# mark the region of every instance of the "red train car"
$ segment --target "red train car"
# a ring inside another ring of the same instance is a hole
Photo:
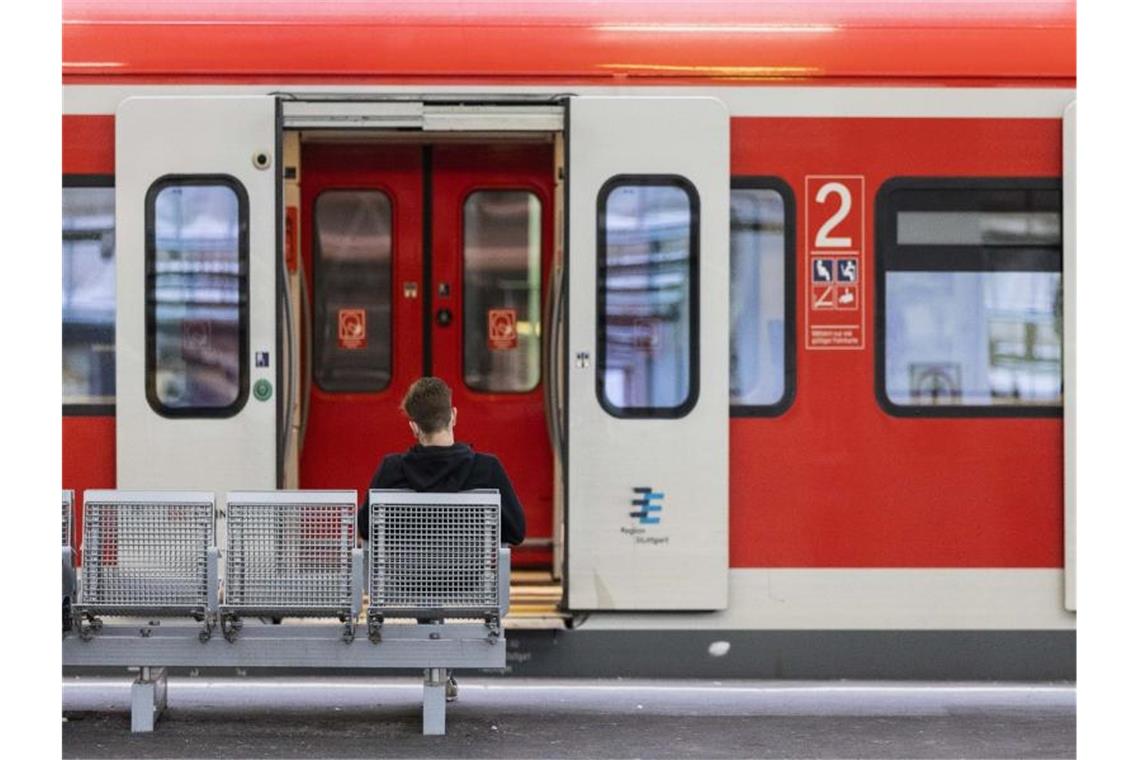
[[[1072,366],[1064,302],[1076,252],[1063,221],[1072,208],[1076,14],[1072,3],[510,3],[215,3],[65,2],[63,24],[64,488],[364,488],[380,455],[411,443],[396,405],[411,380],[429,373],[455,388],[459,438],[502,458],[526,508],[530,536],[515,558],[515,667],[536,672],[837,676],[1071,677],[1075,672],[1075,568],[1062,390]]]

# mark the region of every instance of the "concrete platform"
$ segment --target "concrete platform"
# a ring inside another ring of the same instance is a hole
[[[1076,696],[1074,684],[591,680],[490,679],[460,676],[460,700],[449,706],[447,737],[420,736],[421,683],[411,678],[170,678],[167,710],[152,735],[129,734],[129,678],[65,678],[63,692],[63,757],[475,757],[927,758],[1066,758],[1075,756]]]

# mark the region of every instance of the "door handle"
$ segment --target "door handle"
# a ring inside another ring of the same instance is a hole
[[[436,321],[439,326],[444,327],[449,326],[453,320],[453,316],[451,310],[447,308],[440,308],[436,314]]]

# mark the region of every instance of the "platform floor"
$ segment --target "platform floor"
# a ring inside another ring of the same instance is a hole
[[[415,757],[578,758],[582,757],[819,758],[1067,758],[1076,756],[1076,693],[1074,684],[592,680],[506,679],[462,677],[459,701],[449,705],[447,737],[425,737],[420,734],[421,684],[411,678],[170,678],[168,710],[152,735],[129,734],[129,678],[64,678],[63,757],[201,757],[282,758]]]

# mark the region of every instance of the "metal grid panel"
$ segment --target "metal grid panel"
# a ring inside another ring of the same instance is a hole
[[[355,545],[355,492],[268,492],[263,494],[231,495],[227,500],[227,545],[224,611],[339,616],[350,614],[352,607],[352,556]]]
[[[79,606],[88,612],[108,614],[204,614],[208,601],[208,554],[214,535],[214,501],[211,493],[187,493],[91,491],[86,493],[83,526],[83,573]]]
[[[62,546],[67,547],[72,547],[72,522],[74,495],[73,490],[62,490]]]
[[[370,537],[372,541],[369,575],[370,609],[388,616],[412,615],[436,612],[469,615],[497,612],[499,604],[499,495],[497,491],[466,492],[452,495],[372,491],[370,501]]]

